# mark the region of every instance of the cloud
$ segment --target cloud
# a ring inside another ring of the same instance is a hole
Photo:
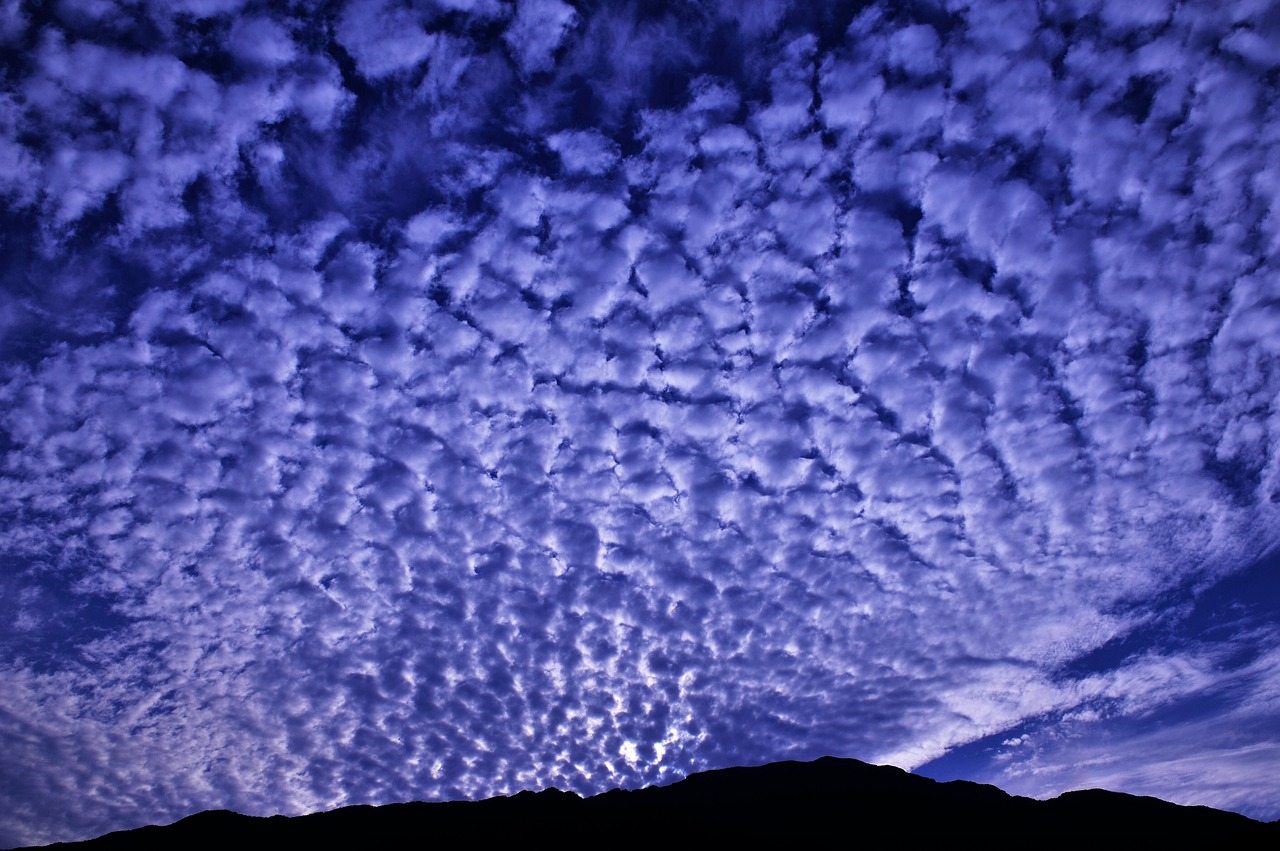
[[[230,37],[230,49],[236,58],[251,66],[273,67],[288,63],[296,54],[296,49],[286,29],[276,22],[264,17],[238,18],[232,26]]]
[[[573,7],[557,0],[519,0],[514,18],[504,35],[504,39],[513,52],[515,61],[521,70],[526,75],[548,70],[552,67],[555,52],[564,39],[566,30],[570,29],[578,17]]]
[[[1104,690],[1081,708],[1065,715],[1056,726],[1038,725],[1004,745],[1017,748],[999,751],[984,778],[1015,794],[1046,798],[1071,789],[1101,788],[1159,797],[1179,803],[1232,809],[1263,821],[1273,821],[1277,812],[1269,771],[1278,751],[1274,736],[1265,732],[1274,725],[1274,700],[1268,683],[1274,679],[1274,651],[1269,648],[1253,662],[1224,676],[1211,671],[1221,657],[1145,658],[1114,672]]]
[[[349,4],[343,11],[335,34],[338,42],[351,53],[361,74],[373,80],[415,67],[432,53],[436,39],[425,31],[421,23],[411,10],[397,3],[372,0],[367,2]]]
[[[997,779],[1041,794],[1078,764],[1099,764],[1097,779],[1152,791],[1157,767],[1177,768],[1177,799],[1268,813],[1254,768],[1268,757],[1269,645],[1240,621],[1220,648],[1157,641],[1107,667],[1070,668],[1177,611],[1185,589],[1214,589],[1276,544],[1277,433],[1270,94],[1256,76],[1269,25],[1248,11],[1152,7],[1069,26],[1066,14],[984,2],[944,22],[871,8],[850,21],[804,8],[625,11],[522,2],[516,5],[353,3],[310,20],[232,14],[232,4],[149,11],[157,38],[139,42],[138,19],[73,8],[1,31],[34,46],[0,100],[6,211],[0,423],[0,516],[7,530],[0,592],[18,615],[0,630],[0,733],[16,770],[0,776],[0,836],[14,844],[72,839],[219,806],[260,814],[419,798],[475,797],[551,785],[583,792],[673,779],[704,767],[833,753],[914,766],[991,735],[1012,742]],[[1207,696],[1222,709],[1176,727],[1214,743],[1200,754],[1134,721]],[[1222,670],[1233,649],[1258,646],[1254,661]],[[1213,725],[1241,718],[1238,737]]]

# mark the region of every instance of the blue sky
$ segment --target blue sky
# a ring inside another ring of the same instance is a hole
[[[1280,819],[1280,637],[1276,625],[1280,495],[1279,19],[1267,3],[567,3],[560,0],[387,0],[316,5],[224,1],[3,3],[0,15],[0,602],[0,845],[78,839],[213,808],[293,814],[349,804],[480,797],[554,785],[584,793],[670,781],[700,769],[833,754],[988,782],[1031,796],[1096,785]]]

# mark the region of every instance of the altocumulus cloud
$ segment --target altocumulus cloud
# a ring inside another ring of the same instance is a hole
[[[832,753],[915,767],[988,736],[1003,743],[977,774],[1043,795],[1074,785],[1084,764],[1109,785],[1280,818],[1274,785],[1280,644],[1274,618],[1254,611],[1195,626],[1216,587],[1276,566],[1257,559],[1280,543],[1280,325],[1279,17],[1264,3],[1015,3],[635,5],[554,0],[359,2],[312,8],[222,0],[117,4],[5,2],[0,12],[1,57],[0,553],[0,843],[71,840],[219,806],[259,815],[403,800],[484,796],[552,785],[584,792],[670,780],[704,768]]]

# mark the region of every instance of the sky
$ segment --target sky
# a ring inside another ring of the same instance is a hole
[[[399,801],[475,798],[554,786],[583,794],[667,782],[704,769],[835,754],[1044,797],[1092,785],[1280,819],[1280,91],[1280,11],[1271,2],[605,2],[537,0],[359,0],[319,4],[205,0],[2,0],[0,33],[0,846],[80,839],[221,807],[259,816]]]

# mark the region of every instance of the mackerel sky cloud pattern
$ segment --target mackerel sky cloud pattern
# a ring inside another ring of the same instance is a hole
[[[552,785],[585,793],[671,780],[704,768],[833,754],[985,780],[1028,795],[1096,784],[1280,819],[1279,695],[1280,526],[1280,15],[1267,3],[628,4],[519,0],[259,4],[236,1],[7,3],[0,7],[0,602],[0,845],[71,840],[214,808],[289,814],[350,804],[487,796]]]

